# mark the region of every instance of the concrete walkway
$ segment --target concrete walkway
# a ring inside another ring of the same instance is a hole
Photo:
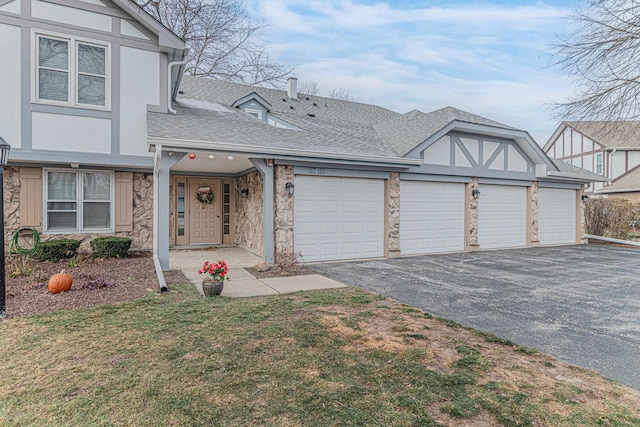
[[[261,258],[241,248],[231,247],[178,250],[171,250],[169,258],[170,269],[183,271],[188,280],[203,294],[201,284],[202,276],[197,273],[205,261],[215,262],[219,260],[225,260],[229,268],[228,276],[230,280],[225,282],[222,296],[233,297],[247,297],[280,294],[308,290],[345,287],[346,285],[318,274],[258,279],[244,269],[248,267],[253,267],[264,262]]]

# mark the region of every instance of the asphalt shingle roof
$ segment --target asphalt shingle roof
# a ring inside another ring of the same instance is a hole
[[[454,120],[507,129],[514,129],[500,123],[450,107],[426,113],[415,110],[403,115],[379,106],[298,93],[298,99],[290,99],[284,90],[280,90],[188,76],[184,76],[176,103],[177,115],[168,115],[157,113],[148,113],[148,136],[197,141],[210,141],[280,148],[304,149],[324,153],[401,157]],[[296,126],[301,130],[281,129],[270,126],[232,107],[233,103],[254,92],[271,104],[269,115]]]
[[[638,191],[640,188],[640,165],[630,170],[630,171],[613,181],[611,185],[607,186],[602,189],[597,192],[599,193],[617,192],[632,191]]]
[[[558,169],[560,172],[572,174],[582,176],[586,179],[588,179],[599,182],[603,181],[604,179],[602,176],[586,170],[582,168],[569,164],[561,160],[550,158],[550,159]]]

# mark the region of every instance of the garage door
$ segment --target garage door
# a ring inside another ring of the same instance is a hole
[[[401,254],[417,254],[437,252],[464,251],[464,194],[464,184],[450,183],[402,181],[401,185],[400,202],[400,244]]]
[[[294,247],[296,252],[302,252],[305,261],[317,261],[380,257],[384,255],[384,187],[383,180],[367,179],[296,176],[295,181],[294,224]]]
[[[496,185],[479,185],[480,197],[478,203],[478,240],[481,248],[497,248],[518,247],[526,245],[526,223],[527,187]]]
[[[560,189],[540,188],[538,194],[538,234],[541,245],[576,243],[576,190]]]

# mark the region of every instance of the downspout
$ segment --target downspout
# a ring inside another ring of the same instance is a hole
[[[159,191],[158,178],[159,164],[161,160],[162,152],[162,145],[156,145],[155,147],[153,172],[154,180],[153,215],[153,259],[156,272],[161,293],[168,291],[168,289],[161,266],[158,254],[159,236],[158,223],[159,199],[158,195]]]
[[[187,59],[182,61],[175,61],[168,64],[167,96],[168,96],[167,100],[168,112],[171,114],[176,114],[177,112],[172,107],[172,86],[171,71],[174,66],[179,65],[181,66],[187,64]]]

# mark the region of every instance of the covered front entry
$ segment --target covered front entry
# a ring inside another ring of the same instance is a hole
[[[223,207],[224,195],[221,179],[217,179],[194,177],[175,177],[176,194],[175,221],[176,245],[181,246],[211,244],[222,244]]]

